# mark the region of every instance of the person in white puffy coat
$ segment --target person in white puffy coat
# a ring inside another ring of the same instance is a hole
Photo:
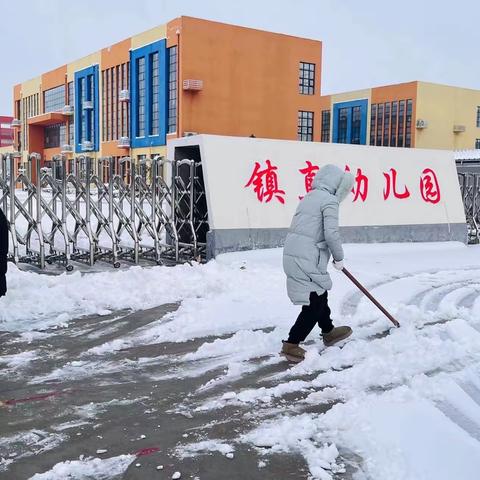
[[[339,230],[339,203],[345,199],[352,188],[354,180],[353,176],[334,165],[326,165],[318,171],[312,184],[312,189],[299,203],[286,238],[283,253],[283,265],[287,280],[287,293],[293,304],[302,305],[302,310],[290,331],[288,340],[283,342],[281,353],[292,361],[298,362],[304,360],[305,350],[299,346],[311,332],[316,324],[321,328],[324,344],[330,346],[350,336],[352,332],[350,326],[334,327],[330,314],[327,291],[332,288],[332,281],[327,269],[329,258],[333,256],[333,266],[342,271],[344,255]]]

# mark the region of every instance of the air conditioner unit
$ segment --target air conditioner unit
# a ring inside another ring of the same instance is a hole
[[[119,101],[122,102],[127,102],[131,99],[130,98],[129,90],[125,89],[126,90],[121,90],[119,94]]]
[[[118,146],[120,148],[130,148],[130,141],[129,137],[122,137],[119,139]]]
[[[83,109],[86,110],[92,110],[93,108],[93,101],[89,100],[84,100],[82,104]]]
[[[465,132],[466,128],[465,125],[453,125],[453,132],[456,133],[460,133]]]
[[[20,127],[21,125],[21,120],[17,119],[13,119],[11,123],[11,128],[13,128]]]
[[[74,114],[74,110],[73,106],[67,105],[65,105],[62,109],[62,114],[70,116]]]
[[[62,146],[61,153],[63,153],[64,154],[73,152],[73,148],[72,145],[69,145],[67,144]]]
[[[83,141],[81,144],[82,151],[93,151],[94,147],[93,142],[89,141]]]
[[[419,129],[423,129],[428,127],[428,123],[427,121],[422,119],[418,119],[416,122],[416,128]]]
[[[194,79],[185,79],[187,80],[183,80],[183,90],[198,91],[202,90],[203,88],[203,82],[202,80]]]
[[[198,132],[195,132],[187,131],[183,133],[184,138],[185,137],[198,135]]]

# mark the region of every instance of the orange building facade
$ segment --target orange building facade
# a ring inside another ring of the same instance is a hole
[[[22,161],[26,161],[29,153],[40,153],[44,164],[60,153],[70,156],[87,155],[96,158],[111,156],[117,158],[128,156],[139,160],[165,154],[167,139],[199,133],[320,141],[319,121],[321,114],[320,92],[322,51],[322,42],[187,17],[180,17],[168,23],[122,41],[14,87],[15,147],[22,155]]]

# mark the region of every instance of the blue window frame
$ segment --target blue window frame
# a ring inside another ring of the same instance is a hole
[[[368,99],[337,103],[333,105],[333,118],[332,139],[333,143],[366,144],[367,122],[367,117]]]
[[[99,74],[98,65],[94,65],[79,71],[75,72],[75,89],[76,93],[75,98],[75,141],[76,139],[75,151],[78,153],[85,151],[82,145],[85,140],[93,143],[93,151],[99,151],[99,92],[98,88],[99,80]],[[92,108],[86,108],[85,102],[91,102]]]
[[[167,119],[168,112],[167,99],[168,73],[166,40],[161,40],[131,51],[130,57],[131,113],[131,130],[130,134],[132,148],[166,145]]]

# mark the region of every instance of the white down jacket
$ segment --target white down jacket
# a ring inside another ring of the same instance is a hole
[[[312,189],[300,202],[298,206],[285,241],[283,256],[283,266],[287,279],[287,286],[288,296],[294,304],[303,305],[308,305],[310,292],[314,291],[319,295],[332,288],[332,282],[330,276],[327,272],[327,267],[331,254],[336,262],[344,259],[344,255],[338,227],[339,219],[339,203],[346,198],[352,188],[354,180],[352,175],[333,165],[326,165],[318,171],[313,181]]]

